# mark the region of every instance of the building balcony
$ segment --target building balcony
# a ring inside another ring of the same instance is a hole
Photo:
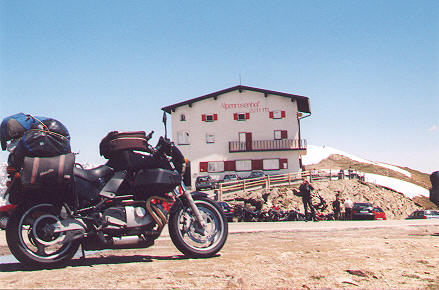
[[[283,139],[279,140],[260,140],[243,142],[237,141],[233,141],[229,142],[229,153],[240,152],[268,151],[274,151],[297,150],[306,150],[307,146],[306,140],[302,139]]]

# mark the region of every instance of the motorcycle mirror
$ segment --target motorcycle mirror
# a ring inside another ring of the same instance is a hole
[[[167,121],[167,117],[166,112],[163,112],[162,122],[166,125]]]
[[[162,122],[163,122],[165,129],[165,140],[167,137],[167,117],[166,112],[163,112]]]

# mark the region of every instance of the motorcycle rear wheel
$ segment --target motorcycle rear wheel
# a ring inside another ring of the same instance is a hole
[[[74,255],[77,251],[80,244],[78,240],[63,244],[56,242],[62,238],[62,234],[56,234],[50,233],[50,227],[57,219],[62,219],[61,214],[61,209],[51,204],[47,203],[18,208],[10,218],[7,225],[6,232],[6,238],[9,249],[16,259],[26,266],[48,268],[59,267],[65,265]]]
[[[201,215],[206,223],[204,230],[200,227],[197,220],[190,207],[186,207],[181,205],[175,205],[179,208],[171,211],[169,222],[169,234],[175,246],[184,254],[190,257],[199,258],[205,258],[215,256],[222,248],[226,241],[228,233],[228,224],[223,212],[219,205],[215,202],[207,198],[197,198],[194,201]]]

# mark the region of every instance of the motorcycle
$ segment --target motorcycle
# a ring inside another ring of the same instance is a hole
[[[6,194],[13,210],[9,216],[6,231],[6,240],[11,253],[23,264],[37,267],[48,268],[63,266],[69,262],[81,246],[83,255],[85,250],[146,248],[152,246],[167,223],[170,237],[177,249],[187,256],[197,258],[211,257],[217,254],[225,244],[228,233],[228,224],[223,212],[219,205],[201,192],[188,192],[182,179],[185,166],[185,159],[179,150],[166,136],[166,119],[164,115],[165,137],[160,137],[158,144],[154,147],[149,144],[153,131],[146,136],[147,150],[151,157],[160,161],[161,166],[147,169],[126,170],[112,168],[110,162],[93,169],[73,168],[73,198],[63,198],[67,193],[46,194],[44,190],[38,194],[29,195],[24,192],[21,183],[23,168],[8,167],[9,180]],[[168,212],[162,205],[166,204],[172,204]]]
[[[324,214],[319,212],[320,213],[316,213],[316,219],[319,221],[323,221],[328,220],[326,221],[331,221],[335,220],[335,214],[333,213]]]

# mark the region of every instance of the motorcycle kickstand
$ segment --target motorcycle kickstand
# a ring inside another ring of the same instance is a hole
[[[85,255],[84,244],[86,242],[81,242],[81,250],[82,256],[80,258],[81,261],[85,263],[86,259]]]

